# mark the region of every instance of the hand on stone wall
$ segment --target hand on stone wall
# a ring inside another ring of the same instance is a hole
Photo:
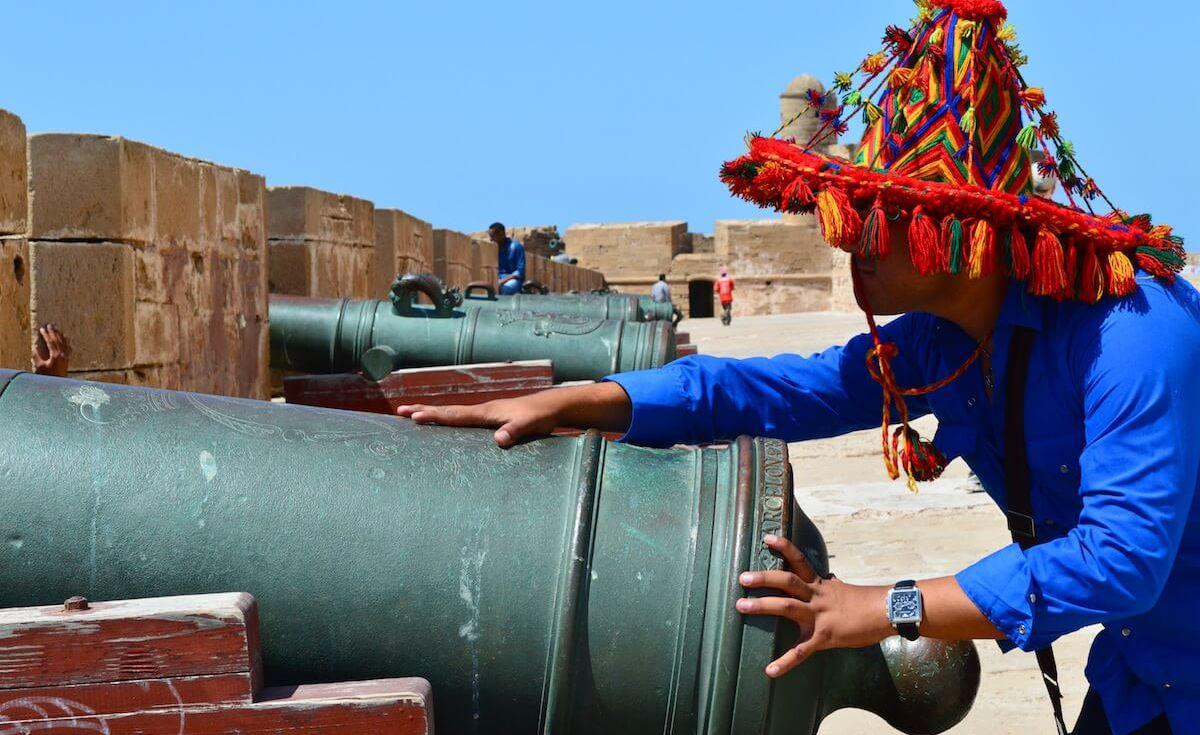
[[[39,327],[36,341],[31,354],[34,373],[59,377],[66,377],[68,373],[71,350],[69,341],[56,325],[49,323]]]

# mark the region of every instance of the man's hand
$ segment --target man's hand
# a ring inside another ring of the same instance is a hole
[[[489,428],[496,429],[494,437],[499,446],[507,448],[528,437],[545,435],[560,427],[593,428],[613,432],[625,431],[629,425],[632,409],[627,395],[617,383],[604,382],[590,385],[551,389],[518,398],[496,400],[477,405],[433,406],[419,405],[404,405],[397,408],[397,414],[420,423],[431,423],[449,426]]]
[[[799,627],[800,635],[797,644],[767,666],[766,674],[774,679],[782,676],[819,651],[829,649],[866,647],[877,643],[894,634],[886,613],[887,588],[849,585],[835,578],[823,579],[818,577],[803,554],[787,539],[768,534],[763,541],[783,557],[790,570],[751,572],[742,573],[738,580],[746,589],[771,589],[781,591],[786,596],[740,598],[736,604],[737,611],[753,615],[773,615],[793,621]]]
[[[509,448],[525,437],[550,434],[557,426],[557,408],[553,400],[535,400],[541,393],[526,397],[496,400],[477,405],[431,406],[417,404],[400,406],[397,410],[398,416],[410,418],[419,423],[431,423],[447,426],[493,428],[497,429],[493,437],[500,447]]]
[[[53,323],[39,327],[38,334],[31,356],[34,372],[38,374],[60,377],[66,377],[68,373],[71,350],[69,341]]]

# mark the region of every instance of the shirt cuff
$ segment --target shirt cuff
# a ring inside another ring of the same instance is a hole
[[[955,578],[962,590],[988,620],[1014,645],[1024,651],[1036,650],[1051,642],[1038,634],[1035,624],[1036,614],[1040,599],[1024,553],[1017,544],[1011,544],[958,573]]]
[[[690,408],[677,371],[669,369],[656,369],[621,373],[604,378],[604,382],[612,382],[621,386],[629,397],[632,409],[630,423],[619,442],[650,447],[669,447],[680,442],[682,428],[691,424]]]

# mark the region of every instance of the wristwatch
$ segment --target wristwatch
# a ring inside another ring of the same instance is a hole
[[[913,580],[899,581],[888,593],[887,600],[887,607],[888,619],[899,635],[908,640],[913,641],[920,637],[919,626],[923,619],[923,604],[921,591]]]

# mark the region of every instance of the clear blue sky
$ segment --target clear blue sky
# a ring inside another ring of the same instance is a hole
[[[259,2],[208,0],[201,2],[22,2],[6,6],[6,71],[0,106],[21,115],[30,131],[75,131],[119,134],[164,148],[265,174],[270,184],[304,184],[365,197],[382,206],[398,206],[441,226],[473,231],[498,218],[514,225],[685,218],[695,231],[711,232],[714,219],[768,216],[730,197],[716,177],[721,162],[740,153],[746,130],[773,130],[778,122],[778,95],[792,77],[805,71],[827,80],[877,48],[885,25],[910,18],[914,7],[906,0],[790,3],[616,0],[601,2]],[[1119,205],[1175,225],[1193,251],[1200,251],[1200,171],[1196,40],[1200,11],[1192,0],[1010,0],[1010,14],[1031,61],[1025,76],[1045,89],[1082,161]]]

